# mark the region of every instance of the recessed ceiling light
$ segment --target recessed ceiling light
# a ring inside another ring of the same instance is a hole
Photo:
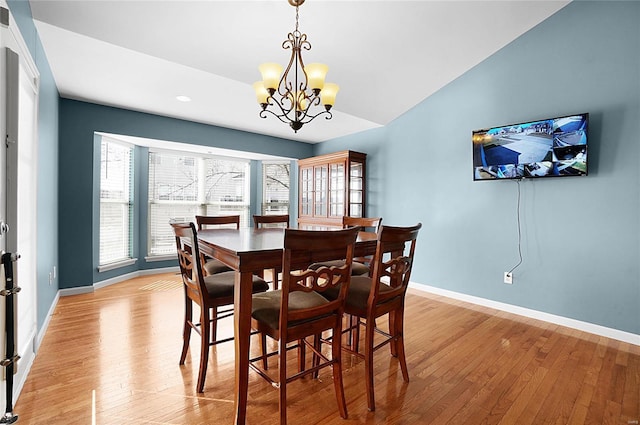
[[[176,99],[179,101],[184,102],[190,102],[191,100],[191,98],[187,96],[181,95],[177,96],[176,95]]]

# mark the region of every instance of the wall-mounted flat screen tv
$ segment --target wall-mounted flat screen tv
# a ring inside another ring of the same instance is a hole
[[[472,131],[473,153],[473,166],[474,180],[518,179],[529,178],[576,176],[587,176],[587,139],[588,113],[580,114],[508,125]]]

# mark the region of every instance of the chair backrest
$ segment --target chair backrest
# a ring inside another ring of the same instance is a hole
[[[206,290],[204,283],[204,274],[202,268],[201,261],[197,261],[200,257],[197,232],[194,223],[171,223],[174,232],[180,269],[185,291],[185,295],[200,305],[203,305],[203,297]]]
[[[254,228],[267,227],[289,227],[289,222],[290,218],[289,215],[253,215]]]
[[[358,227],[360,231],[367,231],[377,233],[380,227],[382,221],[382,217],[373,217],[369,218],[365,217],[355,217],[343,216],[342,222],[343,228],[354,227]]]
[[[354,227],[358,228],[359,231],[363,232],[378,233],[381,225],[382,219],[381,217],[355,217],[343,216],[342,222],[343,228]],[[372,260],[372,256],[368,256],[364,257],[359,257],[353,259],[356,261],[365,264],[369,265]]]
[[[344,302],[350,281],[354,247],[358,232],[357,227],[333,231],[321,231],[290,229],[285,229],[283,261],[282,296],[280,323],[280,329],[284,329],[289,322],[341,313],[344,308]],[[310,291],[323,292],[331,288],[339,288],[339,295],[337,299],[320,306],[289,311],[288,306],[289,294],[298,291],[312,292]],[[314,270],[305,268],[311,264],[317,262],[322,262],[345,259],[343,266],[337,267],[330,267],[322,266]]]
[[[418,223],[417,225],[408,227],[399,227],[382,225],[378,234],[376,253],[374,257],[372,277],[374,284],[371,285],[371,290],[368,301],[369,308],[387,302],[396,297],[403,297],[409,284],[418,234],[422,224]],[[392,290],[379,292],[380,283],[384,283],[390,286]]]
[[[218,216],[199,216],[195,216],[199,231],[209,226],[224,227],[234,227],[228,225],[235,225],[236,230],[240,228],[240,215]]]

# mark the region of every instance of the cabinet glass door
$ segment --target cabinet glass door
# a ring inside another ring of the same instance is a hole
[[[300,184],[300,209],[299,214],[303,216],[308,216],[312,215],[313,187],[313,168],[304,168],[300,170],[301,179]]]
[[[364,167],[362,163],[352,162],[350,163],[349,182],[349,216],[354,217],[362,217],[364,209],[363,207],[364,193]]]
[[[328,166],[320,166],[314,167],[314,187],[315,207],[314,216],[319,217],[327,217],[327,196],[328,174]]]
[[[340,217],[344,215],[345,209],[345,167],[344,163],[335,163],[329,165],[330,169],[329,204],[330,216],[335,217]]]

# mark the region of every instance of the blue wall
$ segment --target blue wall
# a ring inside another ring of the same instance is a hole
[[[368,182],[371,193],[368,214],[384,216],[384,223],[406,225],[421,221],[424,225],[418,244],[417,261],[411,280],[423,284],[640,334],[640,147],[640,2],[573,2],[381,130],[377,129],[317,145],[314,155],[347,148],[368,153]],[[513,286],[502,284],[503,273],[518,263],[517,206],[518,184],[512,181],[472,182],[471,131],[475,129],[581,112],[590,112],[589,147],[589,177],[522,181],[521,187],[522,250],[524,261],[515,271]]]
[[[7,3],[16,22],[40,74],[38,122],[38,151],[37,204],[38,208],[37,219],[37,261],[36,265],[37,287],[37,316],[38,330],[43,325],[57,292],[57,276],[50,286],[49,281],[49,275],[58,264],[58,153],[58,108],[59,96],[51,71],[31,17],[29,2],[9,0]]]
[[[38,225],[38,323],[41,327],[58,287],[48,285],[48,272],[59,262],[60,288],[90,285],[96,280],[93,256],[96,244],[93,178],[94,130],[171,140],[294,157],[351,149],[368,153],[368,215],[382,215],[386,224],[424,223],[413,278],[416,282],[640,334],[640,174],[638,170],[640,122],[640,26],[640,2],[574,2],[387,126],[313,146],[246,133],[69,100],[60,101],[26,1],[9,1],[9,5],[41,73],[39,124]],[[470,132],[477,128],[580,112],[591,113],[589,177],[525,181],[521,183],[522,246],[524,262],[514,273],[514,286],[503,285],[502,274],[518,262],[516,208],[518,186],[513,182],[472,182]]]
[[[312,156],[312,145],[298,142],[186,121],[66,99],[60,99],[59,209],[60,259],[60,289],[85,286],[136,270],[176,265],[175,261],[145,263],[147,233],[146,218],[146,170],[144,149],[138,149],[136,180],[137,201],[134,213],[138,224],[138,232],[134,234],[134,254],[139,259],[135,265],[98,273],[99,201],[99,141],[94,139],[94,132],[104,132],[193,144],[280,156],[300,158]]]

